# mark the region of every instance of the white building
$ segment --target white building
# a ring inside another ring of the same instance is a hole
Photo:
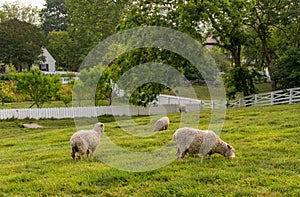
[[[55,64],[56,60],[53,57],[45,47],[42,47],[42,49],[43,53],[40,55],[45,57],[45,61],[41,62],[40,62],[38,66],[41,71],[48,72],[55,72]]]

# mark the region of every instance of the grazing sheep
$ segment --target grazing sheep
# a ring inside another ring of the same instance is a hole
[[[81,130],[73,134],[70,139],[70,144],[72,148],[72,150],[71,155],[74,160],[75,158],[75,153],[78,152],[78,159],[81,160],[83,155],[86,154],[88,159],[91,150],[91,156],[93,157],[96,150],[100,143],[100,134],[104,132],[104,124],[99,122],[95,124],[92,130]]]
[[[203,162],[204,158],[207,154],[210,156],[210,160],[212,154],[217,153],[229,158],[234,158],[235,156],[234,152],[234,148],[219,138],[213,131],[207,130],[201,130],[185,127],[187,128],[181,128],[176,130],[173,137],[176,142],[177,146],[176,160],[178,161],[179,156],[186,162],[185,158],[185,154],[187,153],[194,154],[201,154],[201,163]]]
[[[169,123],[169,118],[165,116],[166,117],[163,117],[156,121],[153,131],[154,132],[163,130],[167,130],[168,127],[170,122]]]
[[[185,112],[186,114],[188,111],[188,110],[186,106],[187,105],[181,104],[179,106],[179,112],[181,113]]]

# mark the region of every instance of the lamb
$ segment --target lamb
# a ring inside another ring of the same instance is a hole
[[[179,112],[181,113],[185,112],[186,114],[188,111],[188,110],[186,106],[187,105],[181,104],[179,106]]]
[[[94,154],[100,143],[100,134],[104,132],[104,124],[100,122],[95,124],[92,130],[82,130],[78,131],[71,136],[70,140],[70,144],[72,148],[72,150],[71,155],[74,160],[75,158],[75,153],[78,152],[78,159],[81,160],[83,155],[86,154],[87,158],[89,158],[90,155],[93,159],[94,155]],[[91,152],[91,156],[90,154],[90,150]]]
[[[176,160],[178,161],[179,156],[186,162],[185,158],[185,154],[188,153],[193,154],[197,154],[197,153],[201,154],[201,163],[203,162],[205,155],[209,155],[210,159],[212,159],[211,154],[217,153],[222,155],[228,158],[235,158],[235,149],[231,146],[219,138],[213,131],[207,130],[200,130],[192,128],[186,127],[177,129],[173,136],[175,141],[176,141],[177,147]]]
[[[154,132],[163,130],[167,130],[168,127],[170,123],[169,119],[166,115],[165,117],[163,117],[156,121],[153,131]]]

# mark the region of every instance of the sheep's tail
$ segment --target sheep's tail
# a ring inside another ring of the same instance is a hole
[[[77,148],[73,150],[78,151],[81,146],[83,145],[83,141],[81,137],[82,136],[77,135],[75,136],[73,136],[70,141],[70,146],[71,144],[72,149],[75,148]]]

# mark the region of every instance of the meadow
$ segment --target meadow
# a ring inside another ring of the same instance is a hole
[[[199,155],[187,155],[187,162],[175,161],[175,150],[171,151],[174,157],[173,161],[163,167],[148,171],[140,172],[130,172],[114,168],[103,162],[97,156],[93,159],[84,159],[80,161],[71,160],[69,140],[71,135],[77,130],[73,119],[55,120],[10,120],[0,121],[0,196],[300,196],[299,186],[300,182],[300,115],[300,104],[293,104],[264,107],[253,107],[228,109],[220,137],[234,147],[236,151],[236,159],[227,159],[220,155],[213,155],[211,162],[207,157],[201,165]],[[133,136],[123,131],[124,126],[130,127],[130,120],[126,117],[118,117],[118,122],[123,122],[121,127],[114,117],[106,116],[97,118],[105,124],[105,133],[113,142],[127,150],[145,152],[155,150],[172,140],[173,133],[179,127],[181,115],[177,114],[168,114],[171,124],[168,130],[159,132],[154,135],[142,137],[138,135],[143,133],[143,129],[137,132],[137,136]],[[205,110],[197,113],[189,113],[190,118],[188,124],[195,126],[193,117],[200,115],[199,128],[206,129],[210,121],[210,110]],[[133,117],[133,121],[142,128],[158,117],[141,116],[143,117]],[[24,128],[23,123],[39,123],[43,128],[34,129]],[[98,152],[104,151],[104,146],[100,146]],[[91,120],[86,119],[86,124]]]

